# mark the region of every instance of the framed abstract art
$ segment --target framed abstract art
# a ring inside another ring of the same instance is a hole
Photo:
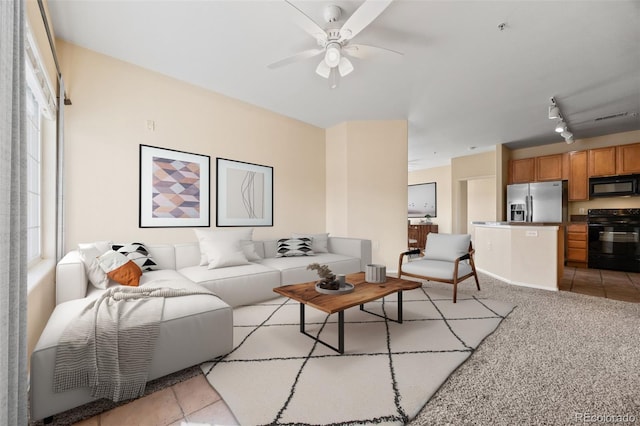
[[[144,145],[140,145],[139,207],[139,227],[143,228],[152,227],[210,227],[210,157],[181,151]]]
[[[217,169],[216,180],[217,184],[216,199],[216,226],[220,227],[243,226],[273,226],[273,167],[260,165],[221,158],[216,158]]]

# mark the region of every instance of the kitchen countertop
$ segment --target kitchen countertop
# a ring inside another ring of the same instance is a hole
[[[518,222],[496,221],[473,221],[472,224],[474,225],[497,226],[566,226],[572,222],[564,222],[566,223],[559,222]]]

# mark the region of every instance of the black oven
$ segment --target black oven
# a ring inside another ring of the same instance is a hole
[[[640,209],[589,209],[588,214],[588,264],[590,268],[609,269],[633,272],[640,272]]]

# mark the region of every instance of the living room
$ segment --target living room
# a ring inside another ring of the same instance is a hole
[[[28,326],[27,356],[31,352],[55,305],[54,254],[57,248],[64,253],[85,242],[102,240],[123,241],[143,241],[148,244],[187,243],[197,240],[192,228],[139,228],[139,145],[154,146],[211,156],[212,171],[217,157],[274,167],[274,224],[269,227],[255,227],[255,239],[273,239],[287,236],[293,232],[319,233],[372,240],[372,262],[386,265],[393,273],[400,252],[407,248],[406,183],[438,182],[438,216],[434,220],[442,233],[472,233],[471,220],[503,220],[509,160],[640,142],[640,132],[637,128],[626,131],[576,139],[572,146],[561,140],[541,146],[510,148],[501,143],[451,158],[450,163],[406,172],[412,122],[407,116],[384,119],[347,118],[338,124],[324,128],[209,90],[60,39],[55,39],[57,59],[70,105],[64,106],[64,156],[63,163],[64,233],[56,235],[55,145],[44,145],[43,159],[47,173],[43,177],[44,202],[43,225],[49,232],[44,238],[43,253],[51,258],[29,280],[27,320]],[[57,73],[38,2],[26,1],[27,22],[50,82],[56,82]],[[580,215],[588,208],[638,207],[636,197],[570,203],[571,214]],[[474,185],[491,188],[490,201],[474,198]],[[55,139],[55,121],[42,123],[43,136]],[[490,204],[483,211],[483,217],[475,217],[478,204]],[[210,198],[215,199],[215,190],[212,186]],[[215,214],[215,206],[212,200],[212,219]]]

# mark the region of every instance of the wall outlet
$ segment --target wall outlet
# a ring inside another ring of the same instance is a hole
[[[585,208],[579,208],[579,214],[585,214]]]
[[[530,231],[526,231],[526,236],[529,237],[537,237],[538,235],[538,231],[528,230]]]

